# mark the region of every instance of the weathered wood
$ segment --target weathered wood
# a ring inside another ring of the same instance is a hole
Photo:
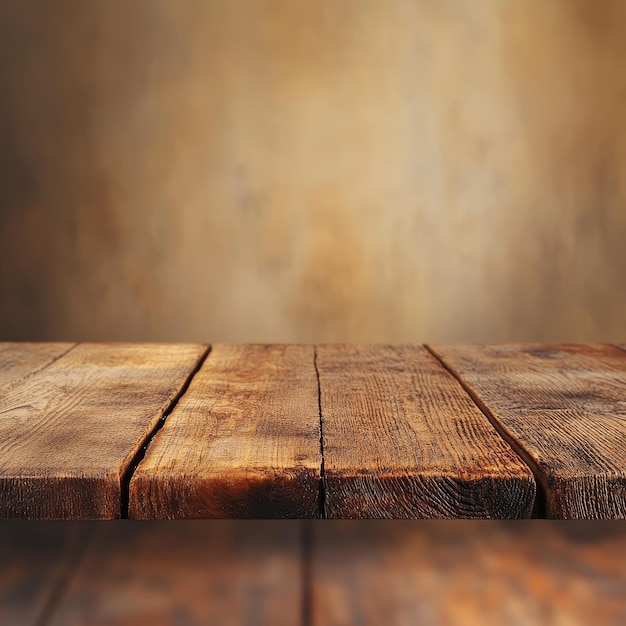
[[[0,393],[0,518],[114,518],[120,516],[122,477],[144,441],[183,386],[207,348],[203,345],[129,344],[81,344],[50,365]]]
[[[421,346],[327,345],[317,347],[317,366],[320,378],[325,481],[325,512],[330,518],[520,518],[530,516],[536,487],[531,472],[517,457],[453,377]]]
[[[50,622],[50,626],[106,626],[122,624],[152,626],[222,624],[248,624],[290,626],[300,623],[302,588],[301,549],[299,543],[299,522],[189,521],[152,521],[139,524],[109,524],[100,526],[101,534],[74,575]]]
[[[596,345],[542,345],[460,346],[437,346],[432,349],[462,381],[532,466],[546,494],[546,515],[552,518],[626,518],[626,353],[612,346]]]
[[[314,525],[312,557],[312,626],[325,626],[398,624],[482,626],[488,624],[503,626],[518,626],[522,624],[567,624],[572,626],[623,624],[626,617],[624,601],[626,594],[626,529],[621,522],[560,522],[533,520],[514,523],[466,521],[443,523],[434,521],[414,522],[398,521],[394,523],[334,521]]]
[[[19,520],[3,520],[0,524],[0,625],[33,626],[47,623],[46,619],[62,592],[66,582],[75,570],[78,560],[83,553],[92,531],[91,525],[60,522],[35,522]]]
[[[10,343],[0,343],[0,394],[6,392],[10,387],[14,386],[24,379],[34,374],[48,366],[72,348],[76,344],[68,343],[40,343],[12,342]]]
[[[154,439],[130,483],[129,516],[137,518],[274,518],[317,517],[319,508],[318,499],[321,459],[319,437],[318,391],[313,346],[265,345],[216,345],[185,394]]]

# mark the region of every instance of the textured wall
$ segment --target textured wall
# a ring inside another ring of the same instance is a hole
[[[626,340],[626,3],[588,0],[466,0],[243,0],[47,1],[5,0],[0,8],[0,339],[87,339],[289,341]]]

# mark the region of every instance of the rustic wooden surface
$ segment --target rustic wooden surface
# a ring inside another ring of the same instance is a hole
[[[463,382],[479,404],[496,420],[506,437],[514,443],[522,456],[531,464],[542,485],[546,498],[546,516],[557,518],[626,518],[626,353],[613,346],[601,345],[541,345],[457,346],[433,347],[435,352]]]
[[[325,481],[325,513],[330,518],[521,518],[531,516],[536,486],[531,472],[517,457],[453,377],[424,348],[415,346],[347,345],[327,345],[317,347],[317,366],[320,378]]]
[[[265,345],[223,345],[215,346],[185,394],[154,439],[130,483],[129,516],[136,518],[268,518],[317,517],[319,512],[320,448],[318,392],[313,346]]]
[[[291,626],[300,623],[303,581],[299,523],[214,521],[161,522],[154,521],[137,524],[99,524],[97,537],[82,563],[75,571],[65,592],[61,594],[49,625],[54,626],[110,626],[124,624],[135,626],[237,624]]]
[[[0,344],[0,518],[286,518],[295,517],[368,518],[625,518],[626,514],[626,355],[625,346],[595,345],[404,346],[366,345],[217,345],[212,352],[203,344]]]
[[[621,522],[555,522],[534,520],[523,522],[417,522],[397,521],[389,525],[379,521],[331,522],[314,525],[312,552],[312,626],[372,625],[404,625],[445,626],[458,623],[467,626],[519,626],[523,625],[612,626],[626,622],[626,530]]]
[[[120,516],[122,479],[143,442],[181,389],[206,349],[202,344],[80,344],[45,368],[0,391],[0,518],[114,518]]]

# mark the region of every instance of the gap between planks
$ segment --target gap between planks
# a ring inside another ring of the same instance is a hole
[[[319,501],[319,519],[326,519],[325,502],[326,491],[325,478],[325,464],[324,453],[323,430],[322,394],[321,387],[320,375],[317,362],[318,353],[317,350],[317,345],[314,345],[314,366],[316,375],[318,394],[319,428],[320,438],[319,436],[321,462],[320,463]]]
[[[63,357],[64,357],[81,344],[79,342],[75,342],[68,345],[69,347],[46,362],[39,366],[29,371],[24,375],[13,380],[4,388],[4,391],[8,391],[35,375],[43,371],[55,363]]]
[[[530,470],[534,477],[536,485],[536,490],[535,501],[531,518],[538,519],[546,519],[546,489],[541,475],[533,459],[524,450],[513,437],[509,435],[487,407],[482,401],[466,384],[462,377],[441,358],[436,351],[431,348],[429,344],[423,344],[425,348],[440,364],[459,384],[472,401],[488,420],[501,438],[510,446],[513,451],[519,458]]]
[[[138,466],[145,456],[148,448],[158,432],[163,428],[167,419],[188,389],[193,379],[201,368],[211,351],[213,345],[208,345],[198,360],[180,389],[155,426],[148,434],[130,463],[128,468],[121,479],[121,491],[120,514],[121,519],[128,519],[130,482],[134,473]]]

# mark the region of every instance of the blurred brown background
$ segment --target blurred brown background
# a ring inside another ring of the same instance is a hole
[[[621,521],[405,521],[270,521],[178,520],[135,522],[30,522],[0,521],[0,623],[14,626],[205,626],[209,625],[294,626],[620,626],[626,623],[626,528]]]
[[[0,339],[276,341],[373,341],[626,340],[626,3],[620,1],[378,0],[183,0],[3,1],[0,12]]]

